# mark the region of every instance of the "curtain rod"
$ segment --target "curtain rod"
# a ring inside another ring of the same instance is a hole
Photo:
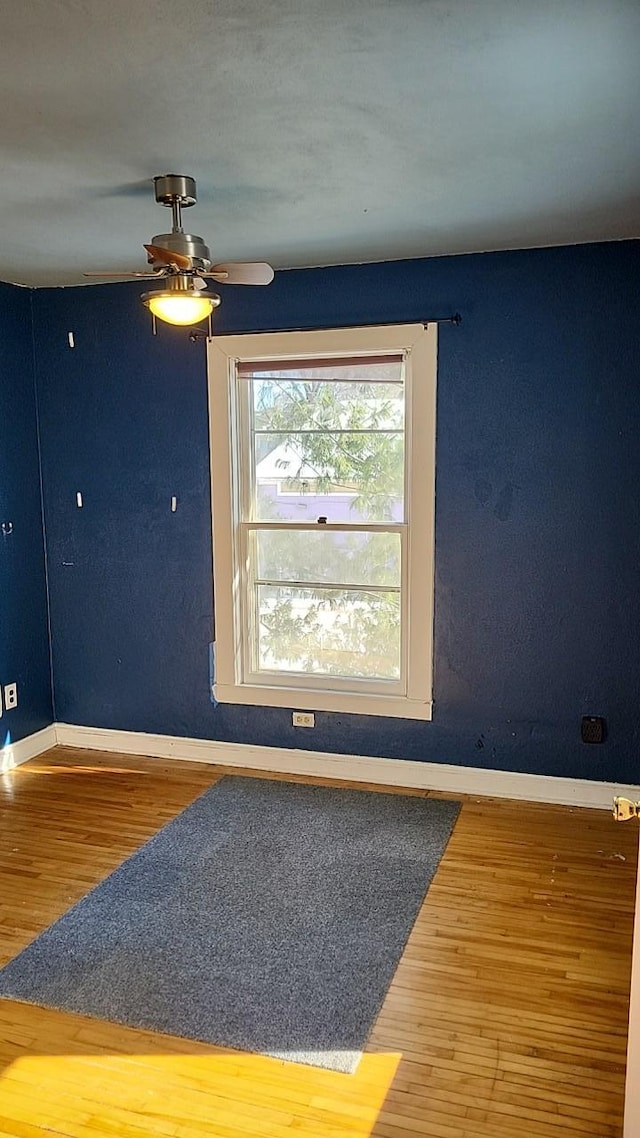
[[[377,328],[392,327],[402,324],[420,323],[426,328],[430,324],[450,323],[455,326],[460,326],[462,322],[462,315],[458,311],[452,315],[413,321],[398,321],[392,322],[360,324],[351,326],[339,325],[318,327],[313,326],[290,328],[264,329],[256,329],[239,332],[228,332],[216,333],[215,338],[236,335],[255,335],[265,333],[278,333],[320,331],[329,331],[333,328]],[[189,333],[189,342],[196,342],[203,339],[214,339],[210,326],[208,330],[192,328]]]

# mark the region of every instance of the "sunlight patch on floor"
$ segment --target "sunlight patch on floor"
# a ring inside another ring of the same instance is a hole
[[[152,772],[139,770],[135,767],[101,764],[94,766],[87,764],[80,764],[64,765],[60,763],[43,763],[36,759],[32,759],[26,764],[22,764],[18,767],[12,766],[6,770],[15,770],[22,777],[48,775],[105,775],[113,774],[130,776],[134,774],[138,776],[146,775],[150,776]]]
[[[399,1053],[365,1054],[355,1074],[347,1075],[246,1053],[201,1051],[200,1045],[178,1040],[188,1053],[110,1054],[32,1054],[13,1059],[0,1074],[0,1130],[9,1121],[29,1126],[29,1132],[84,1134],[87,1127],[96,1134],[135,1124],[135,1134],[187,1135],[262,1135],[274,1138],[302,1125],[306,1135],[348,1135],[352,1138],[369,1138],[402,1058]]]

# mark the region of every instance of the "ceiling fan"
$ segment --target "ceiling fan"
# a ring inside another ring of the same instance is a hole
[[[203,293],[208,278],[227,284],[268,285],[274,279],[274,270],[269,264],[262,262],[229,263],[213,264],[209,249],[201,237],[184,232],[182,225],[182,209],[193,206],[197,200],[195,179],[186,175],[168,174],[154,177],[155,198],[158,203],[172,209],[172,232],[154,236],[149,244],[144,244],[151,269],[144,272],[85,272],[84,277],[164,279],[167,285],[165,289],[142,294],[141,298],[154,316],[169,323],[183,326],[195,324],[210,316],[212,311],[222,300],[216,293]]]

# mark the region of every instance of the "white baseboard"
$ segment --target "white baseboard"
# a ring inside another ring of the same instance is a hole
[[[121,754],[156,757],[242,767],[269,772],[322,776],[344,780],[501,798],[556,804],[610,809],[615,795],[621,795],[640,800],[640,787],[605,782],[518,773],[444,764],[252,745],[115,730],[55,723],[23,739],[0,748],[0,774],[8,771],[42,754],[57,744]]]
[[[586,780],[536,775],[434,763],[309,751],[104,729],[56,723],[57,744],[124,754],[174,759],[243,767],[273,772],[322,776],[346,780],[492,797],[506,798],[536,802],[611,809],[613,797],[619,794],[640,800],[640,786],[630,786]]]
[[[0,748],[0,773],[5,773],[54,747],[57,742],[56,724],[51,724],[43,729],[15,742],[9,743]]]

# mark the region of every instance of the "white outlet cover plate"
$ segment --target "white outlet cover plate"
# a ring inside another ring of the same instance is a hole
[[[292,723],[294,727],[302,727],[311,728],[315,726],[315,714],[312,712],[293,712],[292,717]]]

